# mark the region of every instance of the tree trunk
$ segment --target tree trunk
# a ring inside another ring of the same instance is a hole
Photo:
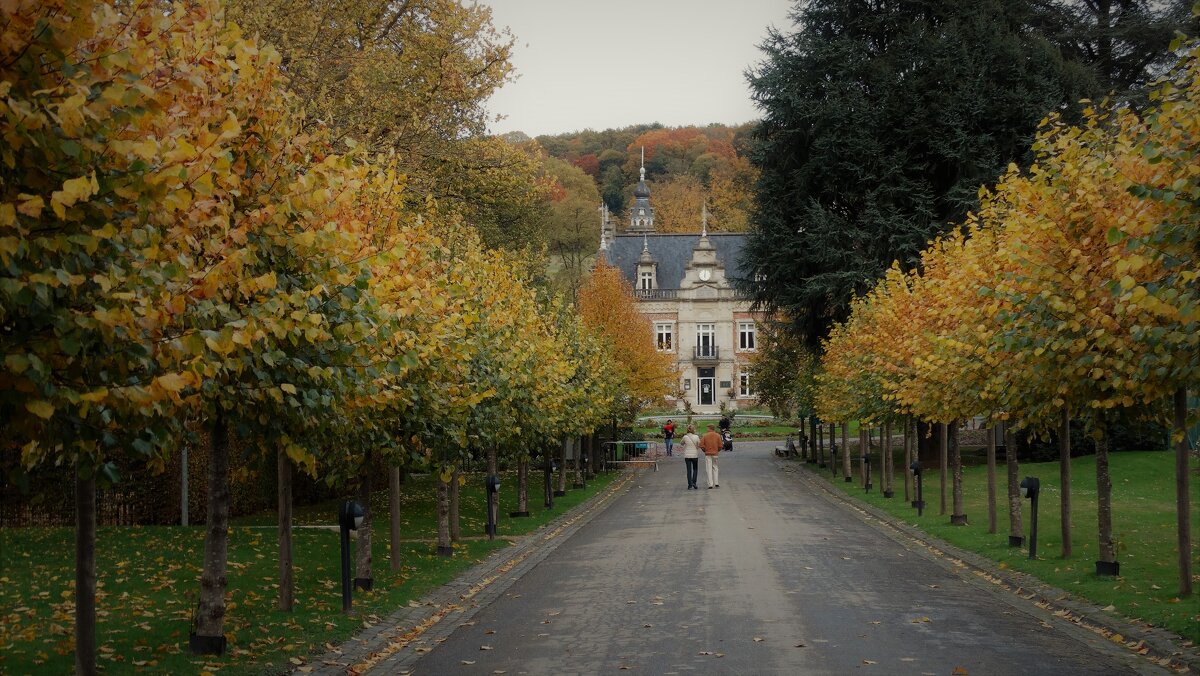
[[[292,464],[285,451],[281,447],[277,452],[277,498],[279,586],[278,609],[284,612],[292,612],[294,605],[294,594],[292,536]]]
[[[437,479],[437,507],[438,541],[437,553],[441,556],[452,556],[453,552],[450,531],[450,483],[441,480],[440,475]]]
[[[817,462],[824,467],[825,461],[824,425],[818,424],[816,428],[817,436]]]
[[[1060,463],[1060,491],[1061,499],[1060,508],[1062,547],[1062,558],[1067,559],[1072,555],[1071,530],[1071,498],[1070,421],[1069,410],[1063,409],[1059,433]]]
[[[460,518],[460,490],[461,472],[456,465],[451,474],[451,480],[449,486],[449,503],[448,508],[449,534],[451,542],[459,542],[461,537]]]
[[[370,455],[364,461],[364,466],[361,473],[358,494],[358,498],[363,510],[363,516],[361,524],[356,531],[356,542],[355,546],[356,562],[355,586],[370,590],[371,586],[373,562],[372,543],[373,520],[371,503],[372,485],[372,472],[370,466]]]
[[[557,482],[557,490],[560,494],[565,494],[566,488],[566,478],[567,450],[568,446],[571,442],[569,437],[565,437],[559,445],[559,456]]]
[[[886,469],[885,489],[890,495],[893,491],[894,477],[894,460],[892,454],[892,422],[889,420],[885,422],[883,433],[885,437],[883,447]]]
[[[582,456],[581,452],[582,442],[582,437],[578,435],[572,437],[572,445],[574,456],[574,474],[573,487],[577,488],[583,486],[582,462],[581,464]]]
[[[1096,419],[1098,436],[1095,440],[1097,493],[1098,543],[1099,562],[1112,563],[1116,562],[1115,547],[1112,537],[1112,485],[1109,464],[1109,440],[1105,426],[1103,412],[1097,412]]]
[[[498,475],[498,446],[492,444],[487,451],[487,474],[491,476]]]
[[[817,426],[817,419],[815,415],[809,415],[809,427],[810,431],[809,438],[809,451],[808,458],[809,462],[816,462]]]
[[[1174,395],[1174,425],[1173,434],[1177,435],[1176,448],[1176,465],[1175,470],[1177,509],[1177,537],[1179,562],[1180,596],[1187,597],[1193,593],[1192,568],[1191,515],[1190,511],[1189,474],[1189,449],[1187,424],[1187,389],[1180,387]]]
[[[860,487],[865,488],[867,483],[866,461],[869,456],[870,451],[869,446],[869,431],[867,426],[860,420],[859,441],[859,459],[860,481]]]
[[[1019,538],[1023,540],[1024,536],[1022,517],[1022,501],[1019,484],[1019,468],[1018,464],[1015,433],[1006,421],[1005,428],[1005,448],[1007,471],[1007,491],[1009,507],[1010,533],[1010,538]]]
[[[218,640],[224,636],[223,626],[226,609],[228,526],[229,492],[228,466],[229,462],[229,446],[228,429],[222,415],[217,415],[210,431],[210,452],[208,472],[208,490],[206,534],[200,596],[196,619],[196,636]]]
[[[996,499],[996,453],[995,428],[990,426],[987,430],[987,437],[988,441],[987,450],[988,516],[989,523],[988,534],[996,534],[997,522]]]
[[[517,510],[522,513],[528,513],[528,481],[529,459],[526,455],[518,459],[518,505]]]
[[[390,568],[393,572],[401,569],[401,561],[400,544],[401,534],[400,485],[400,470],[398,466],[390,466],[389,471],[389,520],[390,542]]]
[[[836,429],[834,423],[829,423],[828,436],[829,465],[831,470],[831,475],[836,477],[836,457],[834,453],[834,448],[836,445]]]
[[[841,426],[842,452],[843,476],[845,481],[850,482],[852,475],[852,466],[850,450],[848,444],[848,422],[843,422]]]
[[[95,564],[96,528],[95,470],[81,472],[77,465],[75,484],[76,529],[75,538],[76,587],[75,592],[75,670],[78,675],[94,676],[97,672],[96,655],[96,568]]]
[[[953,484],[952,488],[953,504],[952,523],[959,525],[966,525],[966,516],[964,512],[963,479],[963,469],[961,457],[961,449],[959,444],[958,421],[951,421],[948,433],[950,450],[952,454],[952,478]]]
[[[948,443],[948,427],[946,423],[939,423],[939,462],[940,470],[939,474],[940,496],[940,515],[945,515],[947,508],[947,476],[949,472]]]
[[[910,468],[913,462],[912,435],[910,429],[912,425],[911,419],[906,418],[903,423],[904,427],[904,464],[903,468],[904,476],[904,499],[906,504],[911,504],[915,499],[912,494],[913,488],[913,475],[909,468]]]

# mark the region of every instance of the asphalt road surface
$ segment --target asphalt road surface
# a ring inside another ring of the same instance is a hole
[[[699,490],[685,490],[684,463],[678,456],[664,460],[658,472],[644,471],[606,508],[537,565],[414,664],[413,674],[588,674],[611,673],[678,674],[1097,674],[1164,673],[1149,663],[1006,592],[991,589],[899,535],[889,534],[802,481],[772,456],[773,443],[739,443],[737,452],[721,454],[721,487],[707,490],[701,462]]]

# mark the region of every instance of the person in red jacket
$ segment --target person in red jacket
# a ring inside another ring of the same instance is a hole
[[[666,455],[668,456],[672,456],[673,448],[673,442],[675,427],[672,420],[668,419],[668,420],[662,429],[665,443]]]

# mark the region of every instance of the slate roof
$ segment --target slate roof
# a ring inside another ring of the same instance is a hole
[[[646,238],[650,253],[657,263],[657,281],[659,289],[678,289],[700,235],[696,234],[648,234]],[[631,284],[636,284],[637,263],[643,248],[643,236],[639,234],[618,234],[614,240],[607,243],[606,259],[609,264],[618,268]],[[741,278],[740,260],[742,248],[746,235],[742,233],[709,233],[708,238],[717,252],[717,259],[724,268],[726,278],[732,280]]]

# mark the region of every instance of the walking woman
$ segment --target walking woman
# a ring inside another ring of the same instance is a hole
[[[683,453],[685,460],[685,464],[688,484],[687,489],[697,489],[698,467],[699,449],[700,439],[695,433],[694,425],[688,425],[686,434],[682,438]]]

